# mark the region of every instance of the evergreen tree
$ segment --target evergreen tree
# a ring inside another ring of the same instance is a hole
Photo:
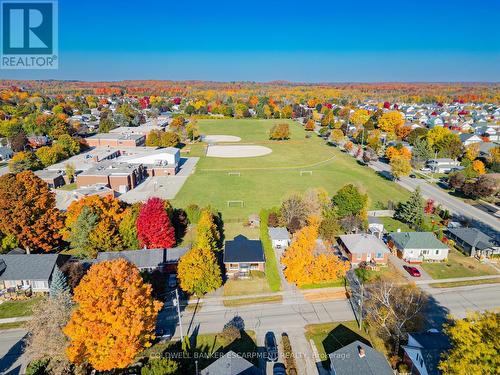
[[[70,289],[69,287],[65,276],[58,266],[57,265],[54,269],[53,276],[52,274],[52,279],[49,290],[49,294],[51,298],[55,298],[56,297],[62,293],[69,293]]]
[[[98,215],[94,212],[88,206],[84,206],[81,211],[77,219],[73,225],[72,224],[69,240],[71,247],[75,249],[83,256],[88,256],[97,253],[98,249],[93,249],[91,242],[89,237],[91,233],[95,228],[98,222]]]
[[[411,195],[407,202],[401,203],[398,206],[395,213],[395,218],[409,224],[413,227],[417,227],[421,225],[423,221],[423,211],[424,207],[423,200],[422,196],[420,192],[420,188],[417,188]]]

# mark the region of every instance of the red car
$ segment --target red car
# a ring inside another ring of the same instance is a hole
[[[408,266],[404,265],[403,267],[411,276],[415,277],[419,277],[421,276],[420,272],[416,267]]]

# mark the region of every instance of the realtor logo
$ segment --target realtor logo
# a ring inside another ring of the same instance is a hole
[[[1,64],[1,69],[58,69],[57,43],[57,2],[48,0],[40,1],[34,0],[30,1],[4,0],[1,4],[2,33]]]

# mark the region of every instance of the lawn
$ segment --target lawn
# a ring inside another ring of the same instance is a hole
[[[265,269],[266,276],[269,286],[272,291],[279,291],[281,288],[281,280],[280,275],[278,269],[278,263],[275,252],[272,245],[268,232],[268,221],[269,211],[263,209],[260,214],[260,237],[264,251],[266,260]]]
[[[430,287],[435,288],[453,288],[457,287],[474,285],[495,284],[500,283],[500,278],[492,278],[490,279],[483,279],[475,280],[459,281],[451,282],[435,283],[429,284]]]
[[[241,306],[258,304],[269,303],[278,303],[282,302],[283,298],[281,295],[272,295],[274,296],[257,297],[253,297],[237,299],[223,300],[223,305],[226,307],[237,307]]]
[[[390,233],[395,232],[399,229],[403,232],[414,232],[414,230],[412,229],[406,224],[402,222],[391,217],[379,217],[380,221],[383,223],[385,231],[386,231]]]
[[[11,301],[3,302],[0,306],[0,319],[7,318],[28,316],[31,314],[31,310],[34,305],[40,301],[42,297],[36,297],[23,300]]]
[[[241,296],[246,295],[267,293],[272,292],[268,284],[267,279],[262,275],[257,276],[253,276],[249,279],[241,279],[229,280],[224,284],[223,291],[223,296]]]
[[[319,356],[325,368],[330,368],[329,354],[357,340],[373,346],[376,349],[384,353],[385,349],[381,340],[366,332],[358,329],[358,325],[356,321],[346,321],[348,322],[336,323],[327,323],[306,325],[306,330],[305,335],[308,340],[313,340],[318,351]]]
[[[345,280],[346,279],[342,278],[334,281],[314,284],[305,284],[300,286],[299,288],[302,289],[306,290],[311,289],[332,288],[343,287],[345,286]]]
[[[247,219],[249,214],[257,213],[263,208],[278,206],[286,195],[292,192],[302,192],[311,187],[323,187],[333,194],[345,184],[354,183],[366,190],[370,198],[371,208],[378,201],[386,203],[388,199],[395,201],[405,200],[408,196],[406,190],[376,174],[372,169],[358,165],[353,158],[326,144],[324,140],[313,134],[308,139],[302,126],[292,120],[263,120],[252,119],[240,120],[198,120],[201,134],[219,134],[239,136],[242,140],[238,144],[257,144],[271,148],[274,152],[264,156],[248,158],[216,158],[204,156],[203,145],[191,145],[189,155],[201,156],[195,172],[186,182],[172,203],[179,208],[192,203],[202,206],[210,205],[223,213],[223,219]],[[275,123],[289,122],[291,131],[291,138],[287,141],[268,141],[268,131]],[[229,200],[244,200],[244,207],[226,207]],[[228,171],[239,171],[241,176],[228,175]],[[312,175],[300,175],[301,170],[312,171]]]
[[[490,266],[480,263],[476,259],[465,256],[455,249],[450,249],[448,260],[447,262],[439,263],[423,263],[422,266],[427,273],[434,279],[440,279],[479,276],[492,275],[499,274],[496,270]]]
[[[60,187],[59,190],[70,191],[77,189],[77,184],[75,183],[70,183],[72,184],[67,184]]]

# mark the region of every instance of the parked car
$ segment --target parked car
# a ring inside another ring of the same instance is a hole
[[[286,375],[286,369],[284,364],[282,363],[275,363],[273,367],[273,375]]]
[[[416,267],[408,266],[404,265],[403,267],[411,276],[415,277],[419,277],[421,276],[420,272]]]
[[[168,284],[169,288],[173,288],[177,286],[177,275],[174,273],[169,275]]]
[[[170,331],[162,329],[158,329],[156,333],[156,335],[160,342],[161,341],[167,341],[171,339],[172,337],[172,335]]]
[[[266,354],[267,359],[272,362],[276,362],[278,359],[278,349],[276,340],[275,336],[273,332],[267,332],[265,336],[265,340]]]
[[[409,177],[414,179],[414,178],[418,177],[414,174],[410,174]]]

